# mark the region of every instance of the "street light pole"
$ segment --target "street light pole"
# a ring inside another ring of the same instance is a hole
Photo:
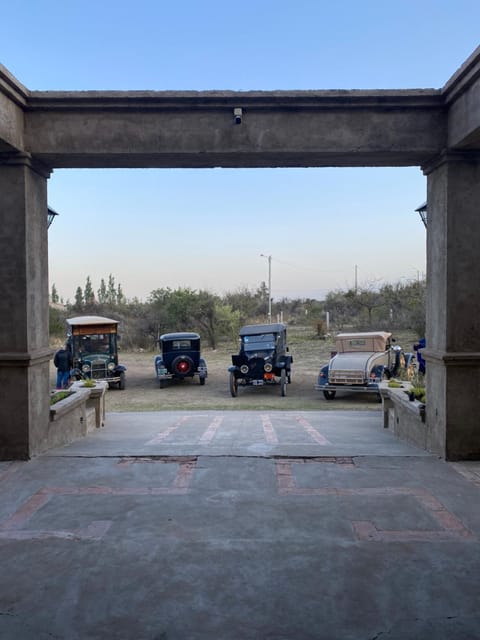
[[[268,256],[264,254],[259,254],[263,257],[268,258],[268,322],[271,323],[272,321],[272,299],[271,278],[271,262],[272,256],[270,255]]]

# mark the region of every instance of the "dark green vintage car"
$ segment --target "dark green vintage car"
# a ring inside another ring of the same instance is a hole
[[[73,358],[73,376],[78,379],[85,378],[107,381],[110,388],[116,387],[122,391],[125,387],[126,380],[125,375],[126,367],[118,362],[118,321],[100,316],[79,316],[67,319],[68,331],[68,345],[71,350]]]

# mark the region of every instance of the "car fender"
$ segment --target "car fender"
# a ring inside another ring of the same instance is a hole
[[[156,373],[161,368],[166,368],[164,365],[163,359],[161,355],[157,355],[154,360],[154,365]]]
[[[415,354],[413,353],[408,352],[404,352],[405,364],[405,368],[407,368],[408,369],[412,364],[415,358]]]
[[[199,373],[200,377],[205,377],[205,379],[208,375],[207,366],[206,362],[202,357],[201,359],[200,357],[198,366],[197,371]]]
[[[380,364],[373,366],[368,376],[369,379],[372,380],[372,373],[375,377],[375,379],[382,380],[383,376],[384,376],[384,372],[388,371],[383,364]],[[387,372],[387,377],[389,377],[388,373]]]
[[[117,373],[121,373],[126,371],[128,369],[123,365],[120,364],[116,366],[115,371]]]
[[[320,368],[320,369],[317,381],[318,385],[322,386],[327,384],[328,380],[329,364],[327,364]]]

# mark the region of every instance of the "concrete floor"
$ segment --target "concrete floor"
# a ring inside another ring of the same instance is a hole
[[[106,426],[86,438],[27,462],[0,463],[0,639],[5,640],[400,640],[480,640],[480,463],[447,463],[396,439],[382,427],[381,412],[231,412],[108,413]]]

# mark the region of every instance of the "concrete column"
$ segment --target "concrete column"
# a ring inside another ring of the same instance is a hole
[[[462,459],[480,459],[480,184],[480,157],[478,153],[452,154],[448,153],[423,171],[428,175],[427,286],[427,349],[425,353],[427,364],[427,445],[430,450],[451,460]]]
[[[49,361],[51,354],[49,343],[47,212],[47,174],[34,169],[27,156],[20,155],[0,160],[0,281],[1,285],[0,306],[0,460],[26,459],[42,451],[42,443],[49,425]]]

